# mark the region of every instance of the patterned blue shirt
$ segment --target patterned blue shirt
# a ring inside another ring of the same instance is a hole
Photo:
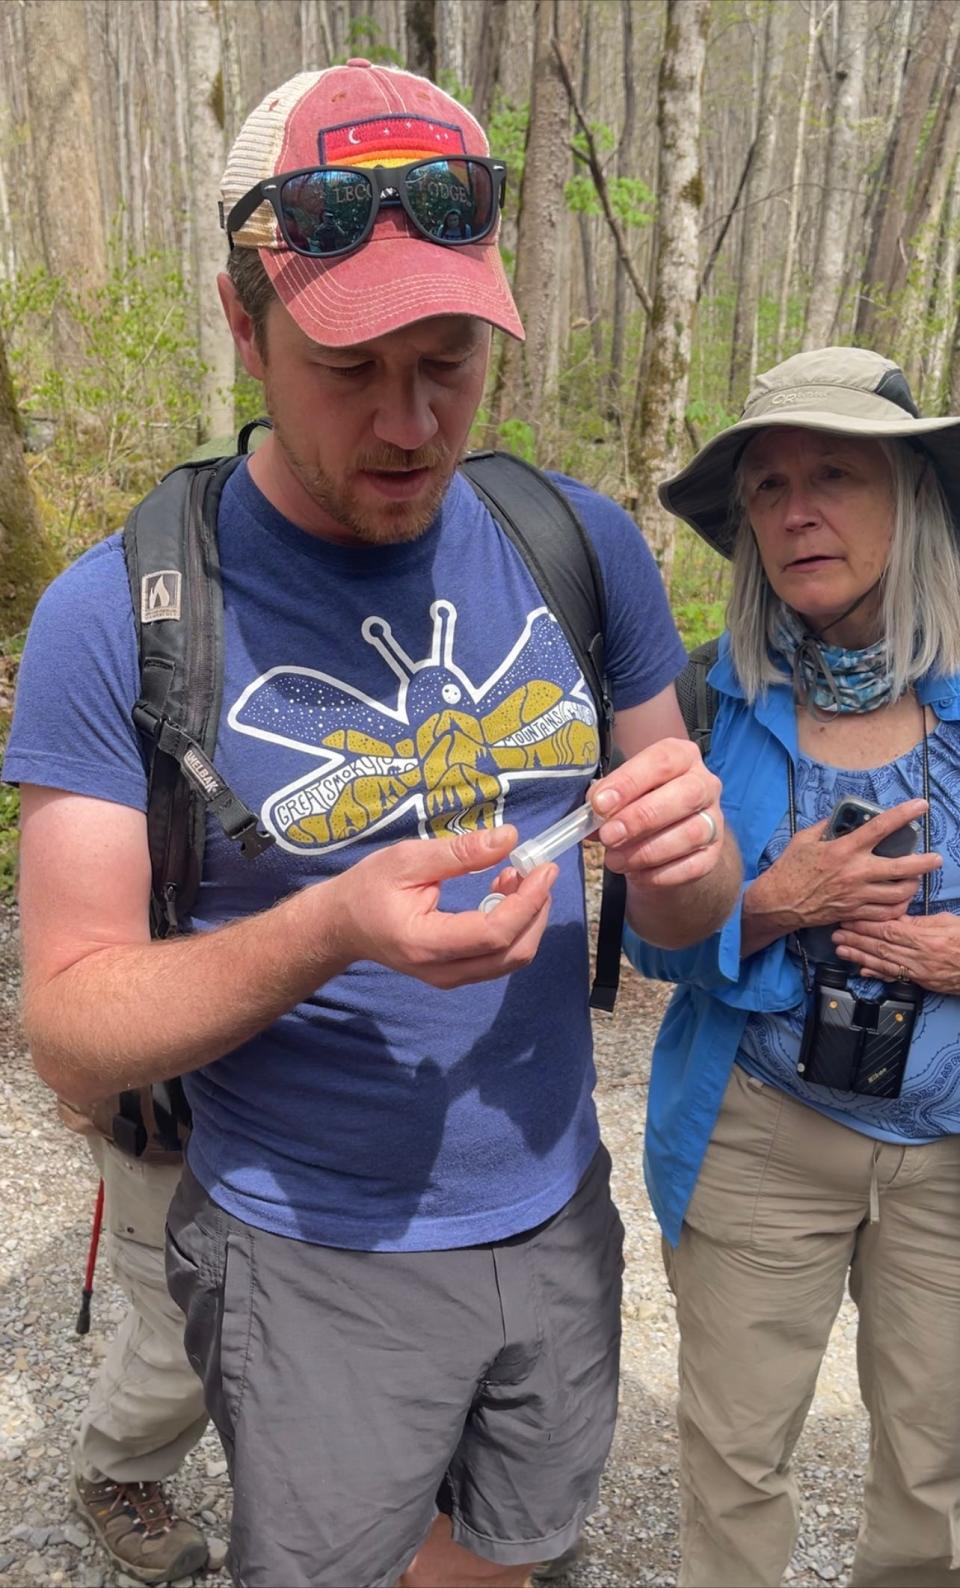
[[[804,1014],[802,1005],[780,1013],[754,1012],[745,1026],[737,1061],[746,1071],[838,1121],[876,1139],[915,1144],[960,1132],[960,1010],[956,997],[927,993],[917,1020],[900,1097],[893,1099],[870,1098],[807,1083],[796,1072]],[[840,769],[799,756],[796,771],[797,827],[806,827],[828,816],[839,797],[856,796],[887,807],[922,794],[922,749],[920,745],[884,766],[865,770]],[[929,737],[931,847],[943,857],[943,868],[931,875],[930,911],[960,913],[960,774],[957,723],[942,723]],[[761,873],[779,857],[791,837],[787,810],[759,860]],[[850,977],[850,987],[860,998],[877,999],[883,994],[880,982]],[[922,893],[919,889],[909,913],[923,912]]]

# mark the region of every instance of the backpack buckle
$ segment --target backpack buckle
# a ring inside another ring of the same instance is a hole
[[[277,841],[273,835],[260,827],[256,817],[251,815],[250,821],[231,836],[239,843],[240,852],[245,859],[253,860]]]
[[[165,720],[164,715],[142,697],[134,705],[131,712],[132,719],[139,732],[149,739],[155,741],[159,739]]]

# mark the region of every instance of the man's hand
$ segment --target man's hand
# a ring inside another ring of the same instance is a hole
[[[325,886],[336,894],[338,952],[344,963],[368,959],[442,989],[499,978],[532,962],[548,921],[551,887],[559,872],[555,864],[540,866],[516,885],[498,908],[484,915],[478,909],[449,914],[439,909],[440,885],[446,879],[486,869],[504,860],[519,839],[515,827],[504,826],[488,831],[457,836],[451,841],[404,840],[365,858]],[[477,901],[487,891],[478,878]]]
[[[868,919],[845,920],[841,928],[833,934],[838,956],[850,965],[855,973],[891,983],[903,977],[934,993],[960,996],[960,919],[948,911],[924,916],[905,916],[880,922]]]
[[[151,942],[148,924],[150,873],[145,816],[131,807],[27,785],[22,789],[21,916],[24,951],[24,1022],[36,1068],[53,1090],[81,1107],[113,1092],[192,1070],[240,1047],[359,958],[373,959],[442,988],[503,976],[532,960],[545,928],[556,867],[540,867],[490,916],[473,909],[450,915],[437,909],[442,880],[497,866],[518,838],[512,826],[441,841],[408,840],[378,851],[334,879],[296,889],[275,906],[213,930]],[[476,876],[477,905],[490,887],[489,877]]]
[[[640,751],[595,785],[589,796],[594,809],[606,819],[596,835],[606,848],[605,863],[611,870],[624,874],[630,883],[648,889],[673,886],[706,877],[719,863],[723,854],[724,821],[719,805],[720,781],[704,764],[699,750],[689,739],[667,738]]]

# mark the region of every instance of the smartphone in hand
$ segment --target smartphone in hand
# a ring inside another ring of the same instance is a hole
[[[832,810],[824,836],[825,840],[841,837],[858,829],[878,815],[883,813],[883,807],[854,796],[845,796],[840,798]],[[912,854],[917,850],[920,840],[920,829],[917,822],[910,821],[886,836],[873,848],[873,853],[888,858],[894,858]]]
[[[883,807],[854,796],[843,796],[836,802],[822,838],[829,840],[844,836],[858,829],[883,812]],[[796,936],[810,959],[821,964],[830,964],[846,970],[851,968],[837,958],[832,938],[836,923],[828,925],[811,926],[800,930]],[[872,853],[888,858],[895,858],[913,853],[919,846],[921,831],[917,822],[906,823],[878,843]]]

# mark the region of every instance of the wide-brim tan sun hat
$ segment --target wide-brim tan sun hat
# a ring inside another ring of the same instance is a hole
[[[681,472],[659,486],[659,497],[665,508],[682,519],[725,558],[732,555],[737,528],[737,510],[733,498],[734,477],[739,457],[751,434],[769,428],[802,428],[864,439],[904,439],[921,444],[936,469],[956,525],[960,528],[960,417],[921,418],[902,370],[892,361],[872,351],[851,347],[831,347],[797,354],[760,376],[746,401],[741,419],[707,443]]]

